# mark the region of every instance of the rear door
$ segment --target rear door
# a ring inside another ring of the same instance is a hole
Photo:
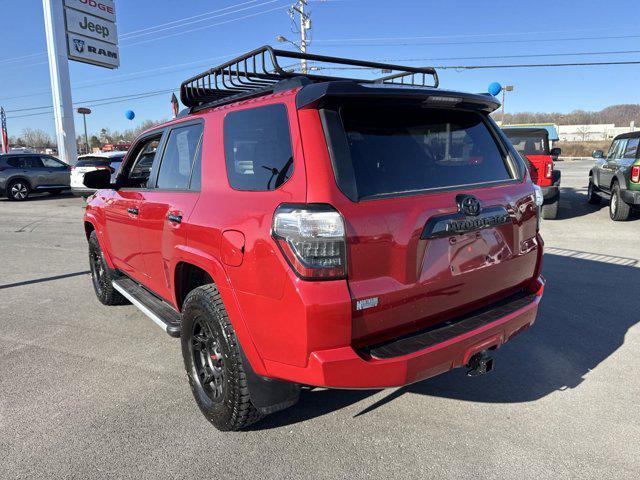
[[[42,156],[41,159],[46,170],[47,176],[46,174],[48,185],[68,187],[70,186],[70,167],[62,162],[52,157],[46,156]]]
[[[342,107],[341,116],[345,136],[331,146],[338,185],[352,200],[336,205],[345,218],[348,247],[348,282],[354,302],[352,333],[355,342],[367,342],[415,330],[496,301],[521,288],[533,277],[537,262],[535,209],[531,186],[521,181],[523,165],[511,156],[499,140],[494,126],[480,113],[458,110],[406,108]],[[360,304],[372,307],[358,309],[360,300],[370,300]]]
[[[149,188],[142,193],[139,221],[140,238],[149,287],[166,300],[172,300],[173,276],[179,246],[186,245],[185,225],[198,199],[200,172],[199,149],[204,125],[199,121],[174,125],[169,129],[162,157],[152,175]]]

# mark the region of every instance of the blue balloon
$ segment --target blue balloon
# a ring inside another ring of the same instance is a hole
[[[489,85],[488,90],[488,91],[491,95],[496,96],[502,91],[502,87],[500,83],[496,82],[494,82]]]
[[[127,110],[125,113],[126,118],[130,120],[133,120],[135,117],[135,113],[131,110]]]

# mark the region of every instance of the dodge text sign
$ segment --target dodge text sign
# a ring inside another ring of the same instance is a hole
[[[113,0],[64,0],[65,6],[105,19],[114,23],[116,19],[116,12]]]
[[[73,33],[67,33],[68,55],[70,59],[114,69],[119,66],[119,51],[117,45],[115,45]]]
[[[115,23],[94,16],[86,13],[67,8],[65,8],[67,31],[79,34],[113,44],[117,44],[117,32]]]

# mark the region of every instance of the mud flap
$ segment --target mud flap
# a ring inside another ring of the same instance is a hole
[[[299,398],[300,386],[295,383],[263,377],[255,373],[250,364],[241,346],[240,347],[241,355],[245,372],[247,377],[247,384],[251,401],[254,407],[262,414],[270,414],[287,408],[296,404]]]

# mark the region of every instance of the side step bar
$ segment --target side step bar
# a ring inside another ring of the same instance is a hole
[[[173,337],[180,337],[181,327],[181,321],[180,313],[175,310],[168,304],[154,295],[145,288],[127,277],[123,277],[112,282],[113,287],[159,326],[168,334]]]

